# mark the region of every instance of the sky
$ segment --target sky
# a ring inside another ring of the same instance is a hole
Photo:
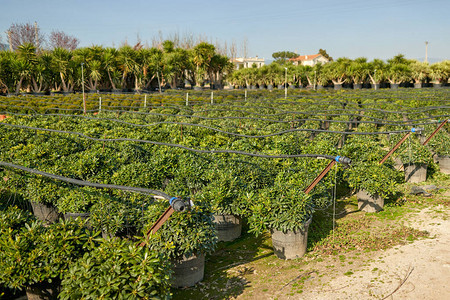
[[[301,55],[316,54],[321,47],[333,58],[346,57],[353,59],[359,57],[387,59],[401,53],[408,58],[421,59],[425,58],[425,41],[428,41],[428,58],[450,59],[450,0],[379,0],[375,1],[353,0],[319,0],[315,1],[293,0],[278,1],[254,0],[211,0],[207,1],[193,0],[186,1],[176,0],[161,1],[143,0],[71,0],[0,0],[0,41],[7,43],[6,30],[14,23],[37,23],[41,31],[48,36],[54,30],[62,31],[80,40],[80,47],[98,45],[119,47],[126,41],[133,46],[139,38],[145,44],[151,45],[152,40],[161,35],[166,38],[176,35],[202,37],[214,44],[236,44],[239,56],[243,54],[243,45],[247,45],[247,56],[271,59],[272,53],[280,51],[293,51]]]

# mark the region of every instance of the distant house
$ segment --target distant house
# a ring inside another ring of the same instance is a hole
[[[229,60],[234,64],[234,67],[236,70],[246,68],[251,68],[255,65],[258,68],[264,66],[265,62],[263,58],[258,58],[258,56],[254,57],[246,58],[237,58]]]
[[[329,60],[327,58],[320,54],[315,54],[313,55],[304,55],[289,59],[294,65],[302,65],[313,66],[320,62],[320,63],[324,64],[329,62]]]

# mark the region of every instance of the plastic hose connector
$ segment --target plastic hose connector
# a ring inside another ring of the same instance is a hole
[[[172,197],[169,201],[170,204],[174,210],[178,212],[182,212],[185,211],[186,207],[186,205],[184,201],[176,197]]]
[[[342,163],[343,164],[351,164],[351,159],[346,157],[340,156],[336,156],[335,160],[338,162]]]

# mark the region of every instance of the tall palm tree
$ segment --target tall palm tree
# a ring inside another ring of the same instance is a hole
[[[72,53],[67,50],[63,48],[55,48],[52,53],[52,67],[59,75],[60,82],[62,87],[63,91],[67,92],[69,91],[68,84],[68,80],[67,76],[69,71],[68,69],[69,63],[72,57]]]
[[[367,60],[368,59],[364,57],[360,57],[352,61],[348,67],[348,74],[351,78],[353,82],[355,85],[359,85],[363,83],[366,79],[368,76],[369,70],[369,66]]]
[[[121,47],[118,51],[118,55],[117,59],[118,63],[118,67],[119,69],[122,73],[121,87],[124,88],[127,86],[127,81],[130,76],[133,76],[134,68],[136,67],[135,56],[135,52],[132,47],[128,46],[130,45],[126,45]]]
[[[103,53],[101,59],[102,65],[103,63],[103,68],[106,72],[112,89],[115,90],[117,89],[116,84],[118,84],[118,76],[117,78],[118,70],[117,61],[118,55],[118,51],[114,48],[106,48]]]
[[[205,42],[201,42],[194,47],[192,53],[192,58],[193,62],[196,67],[196,72],[195,76],[196,82],[196,86],[200,86],[201,83],[205,77],[205,73],[206,73],[209,67],[211,60],[215,53],[215,46]]]

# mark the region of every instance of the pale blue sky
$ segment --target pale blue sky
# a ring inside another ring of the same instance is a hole
[[[132,0],[128,1],[64,0],[0,0],[0,31],[3,43],[6,43],[6,31],[12,23],[33,23],[37,21],[42,31],[47,34],[54,30],[61,30],[78,38],[81,42],[80,47],[95,44],[106,46],[118,46],[126,40],[131,44],[135,43],[139,34],[142,41],[151,44],[151,40],[161,32],[166,37],[177,33],[181,35],[189,34],[206,36],[213,42],[230,43],[234,41],[240,48],[244,40],[248,39],[248,55],[270,59],[273,52],[286,50],[297,51],[301,54],[314,54],[321,48],[326,49],[330,56],[355,58],[360,57],[388,59],[399,53],[405,54],[409,58],[423,58],[425,54],[425,41],[429,41],[428,56],[433,58],[450,59],[450,0],[393,0],[361,1],[351,0],[295,1],[235,0],[183,1],[179,0],[157,1]]]

